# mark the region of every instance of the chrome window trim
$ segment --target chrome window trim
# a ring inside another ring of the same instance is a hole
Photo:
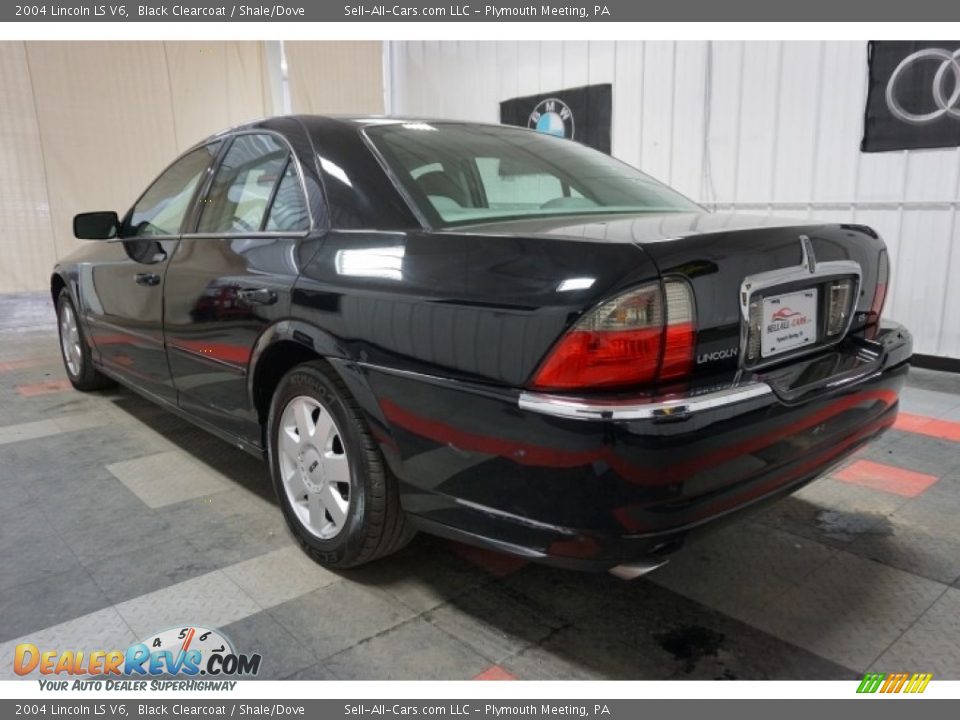
[[[237,233],[222,232],[218,233],[207,233],[197,232],[185,233],[178,237],[185,239],[249,239],[304,238],[310,234],[309,230],[302,231],[285,231],[279,232],[259,231],[241,234]]]
[[[592,421],[612,421],[645,420],[678,416],[688,416],[696,413],[733,405],[774,394],[768,383],[758,381],[696,396],[692,396],[606,401],[552,394],[525,391],[521,393],[518,402],[520,409],[556,417]]]
[[[862,268],[856,261],[848,260],[829,261],[818,263],[815,258],[812,243],[806,235],[799,235],[802,257],[800,265],[763,272],[745,277],[741,283],[739,299],[741,315],[739,366],[745,369],[754,370],[821,351],[837,344],[848,334],[854,320],[862,286]],[[832,341],[819,343],[807,348],[799,348],[766,358],[761,357],[748,366],[746,355],[749,339],[749,310],[754,294],[787,284],[810,281],[810,285],[820,284],[831,278],[854,277],[855,283],[849,315],[845,328]]]

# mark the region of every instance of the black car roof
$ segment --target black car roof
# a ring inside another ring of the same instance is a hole
[[[333,114],[329,115],[307,114],[291,114],[285,115],[264,117],[231,127],[218,132],[203,140],[203,143],[234,132],[253,129],[272,129],[277,120],[296,120],[310,133],[332,125],[344,128],[363,128],[386,124],[410,124],[414,123],[433,124],[458,124],[497,127],[503,126],[496,123],[480,122],[468,120],[447,118],[436,118],[417,116],[389,115]],[[517,126],[508,126],[517,129],[527,129]]]

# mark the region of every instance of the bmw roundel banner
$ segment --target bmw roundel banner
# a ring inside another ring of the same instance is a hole
[[[510,99],[500,103],[500,123],[527,127],[556,136],[572,139],[608,154],[611,150],[612,84],[597,84]]]
[[[861,149],[866,152],[960,146],[960,41],[871,41],[868,50],[869,84]]]

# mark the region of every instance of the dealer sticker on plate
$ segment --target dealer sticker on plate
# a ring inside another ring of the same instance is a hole
[[[761,355],[767,358],[802,346],[815,344],[817,334],[817,289],[809,289],[763,299],[763,312],[761,334]]]

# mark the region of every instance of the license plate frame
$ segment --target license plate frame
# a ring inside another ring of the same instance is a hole
[[[819,287],[811,287],[785,293],[763,297],[762,302],[760,335],[760,357],[766,359],[816,345],[818,339],[819,301]]]

